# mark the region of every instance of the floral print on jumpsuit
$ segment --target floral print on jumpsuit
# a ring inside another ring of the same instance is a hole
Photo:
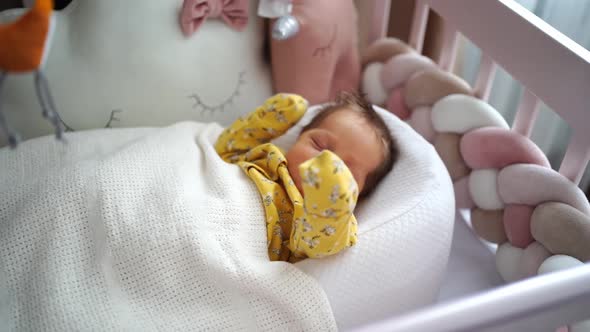
[[[307,101],[298,95],[288,94],[278,94],[268,99],[259,107],[244,118],[240,118],[222,132],[215,145],[215,149],[222,159],[228,162],[237,164],[257,186],[265,209],[268,245],[268,253],[271,261],[286,261],[295,262],[305,258],[319,258],[337,253],[357,242],[357,221],[353,214],[358,198],[358,187],[349,169],[339,157],[330,151],[325,150],[315,157],[301,164],[299,170],[305,195],[302,197],[289,174],[285,154],[270,141],[282,135],[302,118],[308,107]]]

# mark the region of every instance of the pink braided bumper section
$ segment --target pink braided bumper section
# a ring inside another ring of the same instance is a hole
[[[474,231],[482,238],[499,245],[496,255],[497,270],[507,282],[514,281],[541,273],[590,261],[590,204],[581,190],[573,183],[551,168],[546,156],[529,138],[510,130],[505,120],[492,106],[475,97],[472,88],[463,79],[439,69],[433,61],[417,53],[402,41],[392,38],[385,38],[375,42],[365,50],[362,57],[363,69],[362,88],[370,102],[383,107],[404,120],[434,146],[444,163],[454,183],[457,208],[471,209],[471,220]]]

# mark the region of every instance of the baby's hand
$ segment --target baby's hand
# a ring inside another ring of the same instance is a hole
[[[304,257],[317,258],[338,253],[347,247],[353,246],[356,242],[358,225],[353,213],[358,197],[357,184],[351,172],[341,159],[334,153],[326,150],[315,157],[301,164],[299,168],[302,180],[302,184],[305,194],[302,214],[295,210],[294,217],[294,232],[291,237],[289,247],[296,256]]]
[[[261,106],[249,114],[244,118],[239,118],[230,126],[224,130],[218,138],[215,144],[215,148],[219,155],[225,160],[231,162],[235,162],[245,153],[255,147],[269,142],[273,139],[282,135],[297,122],[305,114],[308,104],[306,100],[298,95],[290,94],[277,94],[269,99]]]
[[[283,134],[301,119],[308,107],[308,101],[299,95],[291,94],[278,94],[266,100],[264,104],[256,109],[249,117],[246,121],[256,125],[253,126],[261,129],[264,133],[265,138],[269,141]]]
[[[324,150],[317,156],[301,164],[299,168],[304,195],[304,206],[307,213],[324,218],[335,218],[344,215],[350,215],[355,208],[358,198],[358,186],[351,172],[345,164],[337,155],[330,151]]]

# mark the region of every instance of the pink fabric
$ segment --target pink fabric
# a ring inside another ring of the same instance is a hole
[[[525,277],[532,277],[538,275],[538,270],[541,265],[546,259],[552,255],[543,245],[538,242],[534,242],[527,246],[522,255],[521,260],[521,271]]]
[[[568,204],[585,214],[590,215],[590,204],[581,189],[562,175],[552,169],[536,165],[528,164],[516,164],[506,167],[501,170],[498,177],[498,187],[500,196],[503,202],[507,204],[523,204],[535,206],[543,202],[554,201]]]
[[[437,134],[432,124],[431,117],[431,108],[428,106],[421,106],[414,109],[411,113],[408,122],[412,127],[416,131],[428,141],[433,142],[436,135]]]
[[[386,105],[386,109],[396,115],[401,119],[404,120],[410,116],[410,112],[405,103],[403,99],[403,87],[398,87],[391,92],[387,100]]]
[[[584,214],[578,210],[566,204],[554,202],[547,202],[536,207],[531,218],[531,233],[534,239],[544,245],[548,250],[554,254],[559,254],[571,256],[583,262],[590,262],[590,215]]]
[[[455,181],[470,174],[471,170],[464,162],[460,152],[459,145],[461,136],[453,133],[438,133],[434,139],[433,144],[437,153],[443,162],[452,180]],[[474,198],[473,191],[471,191]],[[475,200],[476,204],[477,200]]]
[[[533,206],[511,204],[505,206],[503,219],[505,231],[509,241],[513,246],[524,249],[534,241],[530,230],[531,216],[534,210]]]
[[[286,40],[270,39],[273,82],[273,87],[275,92],[299,94],[306,98],[310,104],[318,104],[332,101],[339,91],[358,91],[361,79],[361,63],[358,44],[358,35],[357,14],[354,0],[292,0],[293,8],[292,13],[300,23],[300,30],[294,37]]]
[[[396,38],[388,37],[378,39],[365,49],[362,54],[361,60],[363,68],[367,65],[374,62],[384,63],[391,58],[399,54],[412,52],[413,50],[404,42]]]
[[[411,53],[406,53],[395,56],[386,62],[381,73],[381,81],[386,90],[391,90],[403,84],[414,74],[423,70],[436,68],[436,64],[429,58],[413,52]]]
[[[454,184],[454,188],[456,203],[456,208],[462,208],[469,209],[474,207],[475,205],[472,199],[469,189],[469,175],[458,180]]]
[[[474,130],[465,134],[461,141],[461,153],[467,165],[474,169],[487,168],[496,168],[500,169],[506,166],[517,163],[527,163],[534,164],[550,168],[550,165],[546,157],[541,150],[528,138],[513,131],[503,129],[494,127],[486,127]]]
[[[421,106],[430,106],[434,104],[439,100],[451,94],[461,94],[472,95],[472,90],[468,83],[459,77],[445,71],[438,69],[432,69],[418,72],[410,77],[405,84],[405,101],[409,108],[413,108]]]
[[[249,0],[184,0],[180,16],[180,24],[184,35],[188,37],[196,32],[207,18],[220,18],[233,29],[239,31],[243,30],[246,26],[248,22],[249,8]]]
[[[471,209],[471,224],[473,229],[477,235],[487,241],[498,244],[506,243],[507,239],[503,222],[503,210],[484,210],[477,208]]]

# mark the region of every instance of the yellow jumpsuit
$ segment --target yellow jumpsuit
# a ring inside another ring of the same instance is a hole
[[[357,242],[357,222],[353,214],[358,198],[358,187],[350,171],[339,157],[327,150],[322,151],[319,155],[301,164],[299,170],[301,175],[304,198],[299,192],[288,172],[287,163],[284,153],[276,146],[268,142],[281,135],[298,122],[307,110],[307,101],[298,95],[279,94],[272,97],[245,118],[240,118],[222,132],[215,145],[216,150],[223,160],[239,165],[255,183],[260,193],[265,210],[267,227],[268,251],[270,260],[295,262],[307,257],[318,258],[335,254]]]

